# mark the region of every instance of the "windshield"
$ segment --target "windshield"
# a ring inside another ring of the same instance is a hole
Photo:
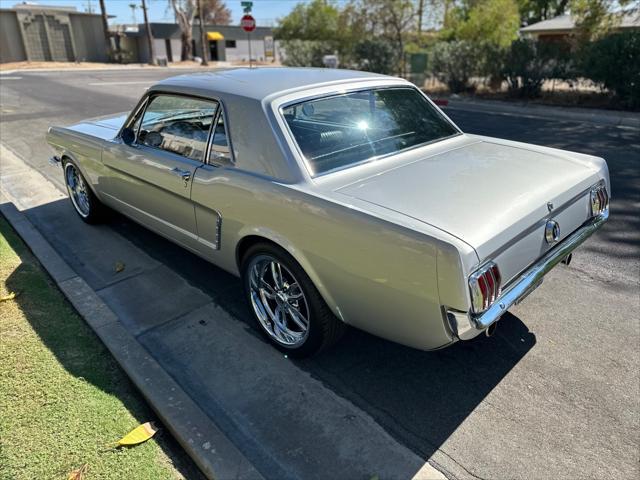
[[[300,149],[313,171],[314,176],[371,160],[458,134],[458,130],[415,89],[410,87],[365,90],[306,101],[289,106],[283,109],[285,119]]]

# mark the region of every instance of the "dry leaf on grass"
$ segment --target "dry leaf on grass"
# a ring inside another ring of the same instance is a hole
[[[81,467],[70,472],[68,476],[68,480],[83,480],[88,469],[88,464],[84,463]]]
[[[0,297],[0,302],[2,302],[12,300],[19,296],[20,292],[10,292],[8,295]]]
[[[147,422],[139,426],[134,429],[122,438],[113,444],[113,447],[133,446],[144,442],[148,440],[155,435],[155,433],[159,430],[153,422]]]

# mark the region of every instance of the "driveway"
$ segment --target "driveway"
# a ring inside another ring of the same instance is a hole
[[[612,216],[608,225],[578,251],[569,267],[555,269],[536,292],[502,319],[495,336],[457,344],[445,350],[428,353],[405,348],[352,329],[335,349],[317,358],[292,362],[266,347],[252,328],[237,279],[116,214],[107,225],[91,229],[78,222],[66,201],[53,202],[28,211],[26,215],[76,271],[87,281],[121,318],[123,323],[267,478],[346,477],[344,465],[351,465],[357,448],[339,442],[335,432],[321,426],[360,421],[360,413],[336,418],[346,401],[378,428],[370,438],[359,438],[364,458],[389,439],[454,478],[638,478],[640,437],[640,316],[639,253],[640,133],[637,129],[455,110],[446,112],[465,131],[597,154],[608,159],[612,181]],[[46,162],[50,153],[43,137],[48,126],[130,109],[148,85],[176,72],[144,69],[133,71],[18,73],[0,81],[3,144],[61,188],[61,173]],[[354,471],[363,478],[411,478],[418,470],[394,452]],[[124,275],[113,272],[114,260],[126,264]],[[299,388],[311,378],[314,390]],[[97,248],[97,242],[108,242],[110,249]],[[328,399],[320,405],[314,398]]]

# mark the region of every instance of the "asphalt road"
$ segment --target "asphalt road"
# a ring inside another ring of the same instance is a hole
[[[397,440],[427,460],[438,450],[457,466],[456,471],[483,478],[637,478],[640,423],[640,258],[640,130],[587,123],[451,110],[447,112],[464,131],[601,155],[608,160],[612,181],[612,218],[608,225],[580,249],[570,267],[554,270],[539,289],[501,321],[496,337],[482,338],[434,353],[417,352],[352,330],[335,349],[318,358],[297,362],[298,366],[369,414]],[[46,162],[50,152],[43,138],[48,125],[67,124],[89,117],[129,110],[147,87],[157,80],[184,71],[144,70],[120,71],[12,74],[10,79],[0,78],[1,142],[61,187],[61,173]],[[242,322],[248,319],[237,280],[131,222],[116,215],[109,227],[214,299],[224,309]]]

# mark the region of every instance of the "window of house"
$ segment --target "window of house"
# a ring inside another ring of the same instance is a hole
[[[172,95],[157,95],[151,99],[143,115],[137,138],[139,144],[164,150],[195,160],[203,161],[210,129],[218,107],[217,102]],[[138,119],[133,127],[137,127]]]
[[[236,48],[236,40],[225,40],[225,48]]]

